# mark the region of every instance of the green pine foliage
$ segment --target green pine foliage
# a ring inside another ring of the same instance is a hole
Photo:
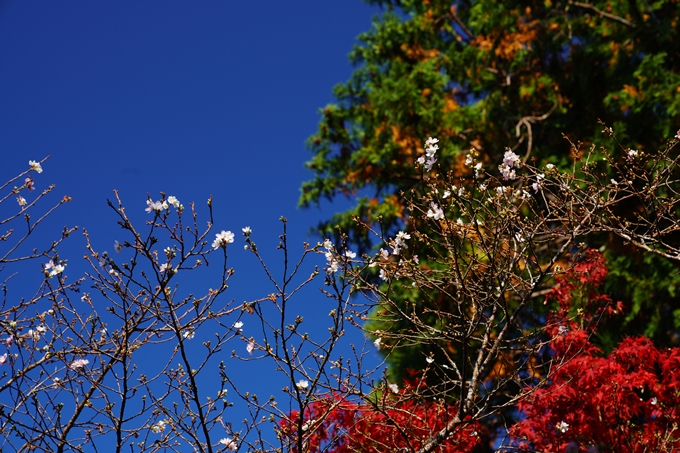
[[[398,195],[422,183],[422,175],[414,160],[424,152],[424,140],[430,136],[440,138],[439,165],[453,176],[464,173],[464,157],[473,148],[487,166],[499,165],[506,147],[511,148],[525,160],[565,167],[572,165],[571,146],[565,135],[582,150],[599,149],[616,154],[620,148],[611,135],[602,133],[602,123],[612,127],[620,144],[653,155],[680,126],[680,0],[649,0],[576,2],[568,0],[510,1],[374,0],[383,10],[349,56],[356,68],[350,79],[334,88],[336,102],[322,109],[318,131],[308,141],[313,156],[307,164],[314,178],[302,184],[301,207],[342,196],[357,200],[354,207],[321,223],[318,228],[325,237],[338,236],[340,230],[364,253],[375,246],[355,220],[380,227],[385,236],[405,227],[409,212]],[[607,289],[625,304],[624,320],[612,320],[599,330],[601,346],[610,350],[624,335],[643,333],[661,345],[680,344],[680,300],[677,288],[680,269],[659,257],[639,257],[635,248],[606,237],[596,237],[588,246],[604,249],[610,270]],[[404,375],[406,369],[418,367],[429,352],[415,349],[394,351],[390,357],[393,374]],[[374,325],[372,329],[407,328],[399,325]],[[621,215],[633,215],[640,206],[632,206]],[[404,300],[415,300],[413,295],[404,293]],[[432,295],[419,298],[425,305]]]

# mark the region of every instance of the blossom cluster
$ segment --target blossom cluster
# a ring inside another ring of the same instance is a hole
[[[388,281],[389,259],[390,255],[389,251],[381,248],[376,259],[371,260],[368,267],[376,267],[380,262],[380,268],[379,277],[384,281]],[[389,240],[389,244],[392,249],[392,255],[398,256],[402,254],[403,250],[408,248],[406,241],[411,239],[411,235],[403,231],[399,231],[393,240]],[[396,269],[394,272],[394,277],[399,278],[403,276],[402,267],[404,264],[404,260],[400,258],[396,265]],[[413,257],[413,261],[417,264],[418,260],[417,255]]]
[[[327,261],[327,268],[326,268],[329,272],[334,273],[338,271],[340,267],[340,263],[338,259],[335,255],[335,249],[333,243],[329,239],[325,239],[323,243],[321,244],[325,250],[324,255]],[[344,255],[344,260],[351,260],[356,258],[356,253],[350,250],[345,250]]]
[[[537,174],[536,177],[536,182],[532,183],[532,187],[535,192],[537,194],[542,186],[542,182],[545,178],[545,174]]]
[[[339,268],[339,264],[337,260],[334,255],[334,247],[332,243],[329,239],[325,239],[322,245],[326,251],[325,251],[324,255],[327,261],[327,270],[331,272],[331,273],[335,273]]]
[[[53,260],[50,260],[45,264],[44,269],[48,276],[49,277],[51,278],[65,271],[65,265],[62,263],[58,263]]]
[[[427,214],[426,214],[428,218],[432,218],[435,220],[441,220],[445,218],[444,212],[441,207],[439,207],[436,203],[432,202],[431,204],[430,202],[430,208],[427,212]]]
[[[19,189],[25,188],[29,191],[35,190],[34,179],[29,176],[24,179],[24,186]],[[29,165],[32,171],[36,171],[38,173],[42,173],[43,170],[40,162],[30,160]],[[22,196],[20,195],[15,198],[17,202],[21,208],[25,208],[29,202]],[[18,189],[15,188],[15,193],[18,193]]]
[[[438,149],[437,143],[439,140],[435,138],[429,137],[425,143],[425,156],[420,156],[417,160],[418,164],[425,166],[426,171],[430,171],[435,163],[437,162],[437,159],[434,157]]]
[[[155,424],[151,427],[151,431],[157,434],[161,433],[165,430],[166,426],[169,423],[165,420],[160,420]]]
[[[147,199],[147,208],[144,210],[148,213],[155,212],[159,213],[170,208],[168,206],[172,206],[179,210],[183,210],[183,206],[175,196],[170,196],[166,199],[153,202],[151,199]]]
[[[516,174],[515,169],[521,167],[521,162],[518,155],[511,151],[512,150],[507,150],[504,155],[503,163],[498,166],[499,170],[505,181],[506,180],[513,180],[516,178]]]
[[[82,368],[89,364],[89,360],[85,359],[75,359],[68,367],[72,370],[77,370]]]
[[[393,255],[399,255],[403,249],[407,249],[408,247],[405,241],[411,239],[411,235],[403,231],[399,231],[396,236],[393,242]]]
[[[31,168],[31,170],[35,171],[38,173],[42,173],[43,170],[41,166],[41,163],[36,161],[30,160],[29,161],[29,165]]]
[[[482,166],[481,162],[474,162],[477,157],[477,152],[473,149],[467,154],[465,162],[465,166],[471,166],[474,170],[474,174],[475,178],[480,178],[481,174]]]
[[[178,269],[179,268],[173,268],[172,264],[168,263],[163,263],[159,268],[159,272],[163,273],[166,272],[170,274],[172,274],[177,273]]]
[[[217,249],[221,247],[226,248],[227,244],[234,242],[235,234],[230,231],[221,230],[221,232],[216,234],[216,237],[212,244],[213,249]]]
[[[237,451],[238,447],[238,446],[237,442],[233,439],[227,437],[220,440],[219,443],[220,444],[226,447],[227,450],[233,451]]]

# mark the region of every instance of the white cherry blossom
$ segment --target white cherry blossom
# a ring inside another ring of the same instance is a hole
[[[152,432],[157,433],[162,433],[165,429],[167,422],[166,420],[161,420],[154,424],[151,428]]]
[[[151,200],[146,200],[147,206],[148,207],[144,210],[148,213],[155,212],[161,212],[165,209],[167,209],[167,203],[165,202],[158,201],[154,202]]]
[[[75,359],[68,367],[72,370],[77,370],[82,368],[88,364],[89,364],[89,360],[85,359]]]
[[[230,231],[221,230],[221,232],[216,234],[216,237],[211,246],[215,249],[222,247],[226,247],[227,244],[234,242],[234,234]]]
[[[430,207],[430,208],[427,212],[427,217],[430,218],[434,218],[434,220],[441,220],[445,218],[444,213],[442,209],[436,204],[431,202]]]
[[[233,439],[228,437],[220,440],[219,443],[225,446],[228,450],[235,451],[236,451],[238,447],[237,442]]]
[[[38,173],[42,173],[43,170],[41,166],[40,162],[29,160],[29,165],[31,168],[31,170],[35,171]]]
[[[169,196],[167,199],[167,203],[170,205],[174,206],[176,208],[180,208],[181,205],[178,199],[174,196]]]
[[[48,276],[51,278],[61,273],[65,270],[65,266],[61,264],[55,264],[54,261],[49,261],[45,266],[45,270],[48,271]]]

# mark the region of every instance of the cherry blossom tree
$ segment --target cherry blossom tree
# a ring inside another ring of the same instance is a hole
[[[369,320],[376,346],[398,355],[402,349],[423,351],[419,367],[431,385],[411,386],[410,397],[449,404],[448,422],[423,436],[399,434],[397,428],[404,425],[399,410],[400,399],[364,400],[360,406],[336,406],[344,425],[321,424],[321,435],[308,427],[318,424],[318,414],[339,398],[334,393],[308,414],[295,413],[303,418],[310,444],[336,451],[368,449],[370,436],[358,435],[355,426],[372,417],[383,417],[374,427],[379,430],[386,418],[393,427],[392,439],[401,438],[409,451],[446,451],[445,441],[482,422],[491,438],[513,424],[513,416],[541,394],[540,389],[561,379],[556,372],[577,358],[590,359],[594,350],[575,348],[578,353],[565,357],[555,352],[562,337],[555,332],[578,329],[587,341],[602,317],[623,312],[622,304],[595,290],[605,278],[600,255],[590,247],[603,234],[614,234],[638,247],[640,253],[653,253],[678,261],[676,196],[673,188],[678,176],[677,158],[673,150],[679,137],[674,138],[663,151],[650,155],[622,147],[620,162],[603,150],[573,148],[574,168],[566,173],[549,164],[541,169],[522,163],[514,152],[508,150],[495,178],[473,150],[466,156],[467,175],[436,168],[437,139],[426,140],[424,154],[416,161],[423,173],[421,185],[403,196],[410,213],[408,226],[391,238],[383,234],[382,229],[363,224],[384,246],[376,255],[342,266],[343,278],[353,278],[353,287],[379,308],[371,313],[356,311],[356,319]],[[328,247],[329,272],[338,272],[334,263],[343,261],[342,253]],[[571,418],[550,423],[555,434],[568,431]],[[376,284],[372,275],[377,274],[383,283]],[[384,380],[383,392],[393,385]],[[587,421],[586,412],[576,415]],[[420,257],[408,252],[419,249]],[[669,440],[676,434],[669,428]],[[613,136],[610,127],[603,132]],[[543,452],[558,444],[549,444]],[[627,208],[637,206],[632,214]]]
[[[238,234],[214,227],[212,199],[204,209],[165,193],[136,202],[137,210],[131,215],[116,192],[109,204],[124,236],[114,244],[115,256],[96,249],[85,229],[87,273],[74,281],[69,278],[70,263],[59,250],[75,229],[65,229],[59,240],[23,254],[40,222],[70,198],[66,197],[33,220],[37,200],[50,195],[50,188],[28,201],[43,163],[31,161],[28,168],[0,188],[4,230],[1,258],[6,285],[11,282],[7,267],[33,261],[41,263],[39,290],[20,302],[5,297],[0,312],[0,328],[5,350],[0,356],[0,430],[3,450],[74,451],[339,451],[487,451],[509,428],[518,442],[505,444],[504,449],[601,448],[628,445],[663,428],[663,436],[646,445],[658,449],[676,445],[675,380],[656,370],[675,376],[676,352],[655,350],[653,344],[637,338],[628,340],[608,358],[600,357],[591,339],[602,316],[615,316],[625,308],[599,291],[605,269],[600,255],[593,248],[602,234],[615,235],[649,253],[679,261],[676,182],[680,172],[675,152],[678,136],[653,155],[622,147],[618,161],[603,150],[584,150],[572,143],[574,168],[564,172],[551,165],[537,168],[507,149],[502,164],[494,169],[474,149],[467,155],[464,171],[450,172],[437,161],[438,141],[431,137],[413,164],[420,173],[419,183],[402,197],[410,219],[397,234],[357,221],[382,247],[360,257],[341,240],[291,247],[284,217],[279,246],[284,275],[277,279],[247,226],[239,234],[271,285],[248,302],[229,301],[227,284],[234,273],[229,257]],[[415,344],[422,353],[406,382],[365,364],[365,356],[381,348],[388,356],[402,354]],[[592,394],[603,411],[602,422],[621,427],[629,415],[635,423],[608,436],[575,405],[580,387],[594,391],[613,378],[616,391]],[[247,383],[239,382],[237,367],[252,363],[268,363],[282,387],[281,394],[263,398]],[[319,304],[329,313],[311,333],[295,299],[304,288],[317,282],[321,289]],[[366,330],[372,341],[362,345],[343,345],[348,329]],[[654,367],[631,371],[643,354],[653,358]],[[248,415],[243,423],[235,424],[232,405],[239,405]],[[234,350],[227,363],[223,351]],[[194,288],[199,274],[202,288]]]
[[[61,238],[25,255],[20,255],[42,221],[70,198],[66,197],[34,221],[31,216],[39,200],[51,194],[52,186],[30,201],[27,192],[34,188],[33,175],[42,172],[41,163],[30,161],[29,168],[0,187],[6,193],[0,201],[8,228],[2,238],[5,287],[11,282],[6,267],[33,260],[42,262],[38,292],[16,305],[6,295],[0,313],[0,330],[5,351],[0,356],[0,434],[2,451],[93,451],[97,450],[168,451],[280,451],[285,441],[276,439],[271,426],[295,408],[304,408],[316,392],[361,385],[369,389],[371,370],[363,370],[361,352],[352,363],[350,375],[333,372],[334,350],[343,336],[346,306],[349,296],[348,283],[334,283],[319,297],[330,302],[328,329],[322,338],[315,338],[302,331],[303,317],[290,309],[290,298],[314,281],[324,277],[314,266],[305,264],[323,247],[304,244],[296,259],[289,250],[285,217],[279,248],[283,255],[284,276],[278,281],[262,257],[249,227],[241,228],[245,246],[261,264],[272,290],[245,303],[236,303],[224,297],[234,270],[227,262],[237,234],[229,230],[213,230],[212,198],[207,201],[207,216],[202,219],[194,203],[184,206],[176,196],[164,194],[138,203],[147,217],[138,226],[138,214],[130,216],[117,193],[109,204],[126,239],[114,242],[115,256],[96,249],[85,229],[87,273],[75,281],[69,280],[67,260],[60,253],[61,245],[76,229],[65,229]],[[259,400],[256,389],[236,382],[225,361],[240,361],[246,373],[249,361],[270,360],[280,373],[286,406],[280,408],[275,397]],[[231,407],[237,403],[249,415],[243,425],[234,424]],[[207,286],[196,289],[192,283],[198,273]],[[24,236],[19,236],[22,219],[26,224]],[[224,360],[228,344],[234,352]]]

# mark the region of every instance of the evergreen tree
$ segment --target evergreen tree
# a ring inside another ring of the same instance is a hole
[[[376,245],[354,219],[381,227],[385,234],[393,234],[404,226],[409,211],[398,194],[421,183],[422,176],[414,161],[423,154],[425,137],[440,137],[439,165],[454,177],[465,174],[465,157],[473,149],[486,165],[501,164],[506,146],[518,154],[524,162],[551,163],[563,168],[571,165],[573,148],[582,153],[594,147],[621,154],[613,158],[623,160],[625,151],[610,134],[602,134],[603,124],[613,129],[620,143],[644,153],[655,153],[680,126],[680,14],[680,0],[600,1],[584,2],[557,0],[517,1],[374,0],[385,9],[349,56],[356,67],[349,81],[334,87],[335,103],[324,107],[318,131],[308,142],[314,157],[307,163],[315,178],[302,184],[301,206],[307,206],[343,195],[356,201],[353,207],[318,225],[324,236],[338,235],[339,228],[364,252]],[[626,305],[626,317],[599,328],[599,345],[610,351],[624,334],[646,334],[658,344],[679,344],[680,304],[676,289],[680,280],[677,266],[656,256],[637,254],[635,248],[612,236],[593,237],[589,246],[602,249],[610,264],[607,290]],[[414,351],[403,350],[390,356],[393,375],[417,366]],[[620,215],[634,217],[635,212],[655,207],[630,204]],[[578,145],[574,148],[563,134]]]

